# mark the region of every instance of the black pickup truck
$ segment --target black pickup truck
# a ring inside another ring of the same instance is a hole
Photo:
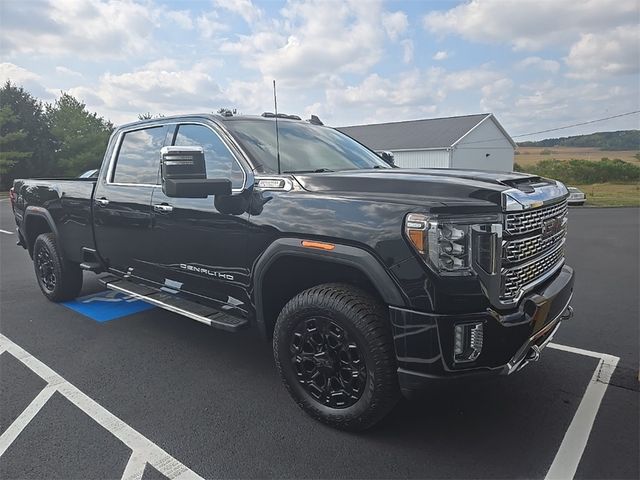
[[[276,366],[291,396],[310,416],[340,429],[361,430],[373,425],[392,409],[401,394],[434,385],[434,379],[489,373],[510,374],[535,360],[563,320],[570,318],[574,271],[564,263],[568,190],[559,182],[530,175],[466,170],[392,168],[374,152],[333,128],[291,117],[191,115],[138,122],[118,127],[111,138],[97,178],[16,180],[11,195],[20,245],[31,253],[40,290],[53,302],[72,299],[81,292],[84,270],[101,274],[104,285],[210,326],[234,332],[247,325],[256,326],[273,345]]]

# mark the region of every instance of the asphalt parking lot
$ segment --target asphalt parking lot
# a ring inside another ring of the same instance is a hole
[[[567,260],[576,270],[575,317],[560,329],[553,343],[578,349],[546,348],[539,362],[510,377],[434,383],[432,390],[411,401],[403,401],[378,427],[359,435],[336,431],[312,421],[290,400],[274,369],[270,347],[251,329],[238,334],[225,333],[159,309],[148,309],[111,321],[96,321],[67,307],[48,302],[39,291],[28,254],[15,244],[14,225],[8,201],[0,201],[0,332],[0,422],[0,478],[26,478],[390,478],[545,478],[572,455],[577,457],[575,478],[639,478],[639,394],[638,389],[639,287],[639,209],[571,209]],[[86,275],[83,296],[102,290],[92,275]],[[603,370],[603,358],[620,358],[611,377]],[[576,447],[569,432],[586,432],[586,447]],[[42,399],[41,408],[31,417],[24,411]],[[605,396],[594,404],[590,397],[599,391]],[[588,409],[596,416],[591,430]],[[47,382],[56,387],[44,393]]]

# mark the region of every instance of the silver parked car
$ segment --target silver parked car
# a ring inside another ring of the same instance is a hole
[[[582,191],[575,187],[568,187],[569,194],[568,201],[568,205],[574,205],[579,206],[584,205],[586,199],[586,195]]]

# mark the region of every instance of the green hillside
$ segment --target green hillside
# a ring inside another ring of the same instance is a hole
[[[622,130],[624,131],[602,132],[597,132],[592,134],[555,138],[546,139],[538,141],[519,142],[518,145],[522,147],[587,147],[598,148],[604,150],[640,150],[640,130]]]

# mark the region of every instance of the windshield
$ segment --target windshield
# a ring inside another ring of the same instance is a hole
[[[382,159],[349,137],[331,128],[312,125],[299,121],[278,121],[281,172],[285,173],[333,171],[355,169],[390,168]],[[255,120],[236,120],[224,122],[226,127],[252,158],[255,163],[262,165],[266,172],[278,172],[277,162],[275,121]]]

